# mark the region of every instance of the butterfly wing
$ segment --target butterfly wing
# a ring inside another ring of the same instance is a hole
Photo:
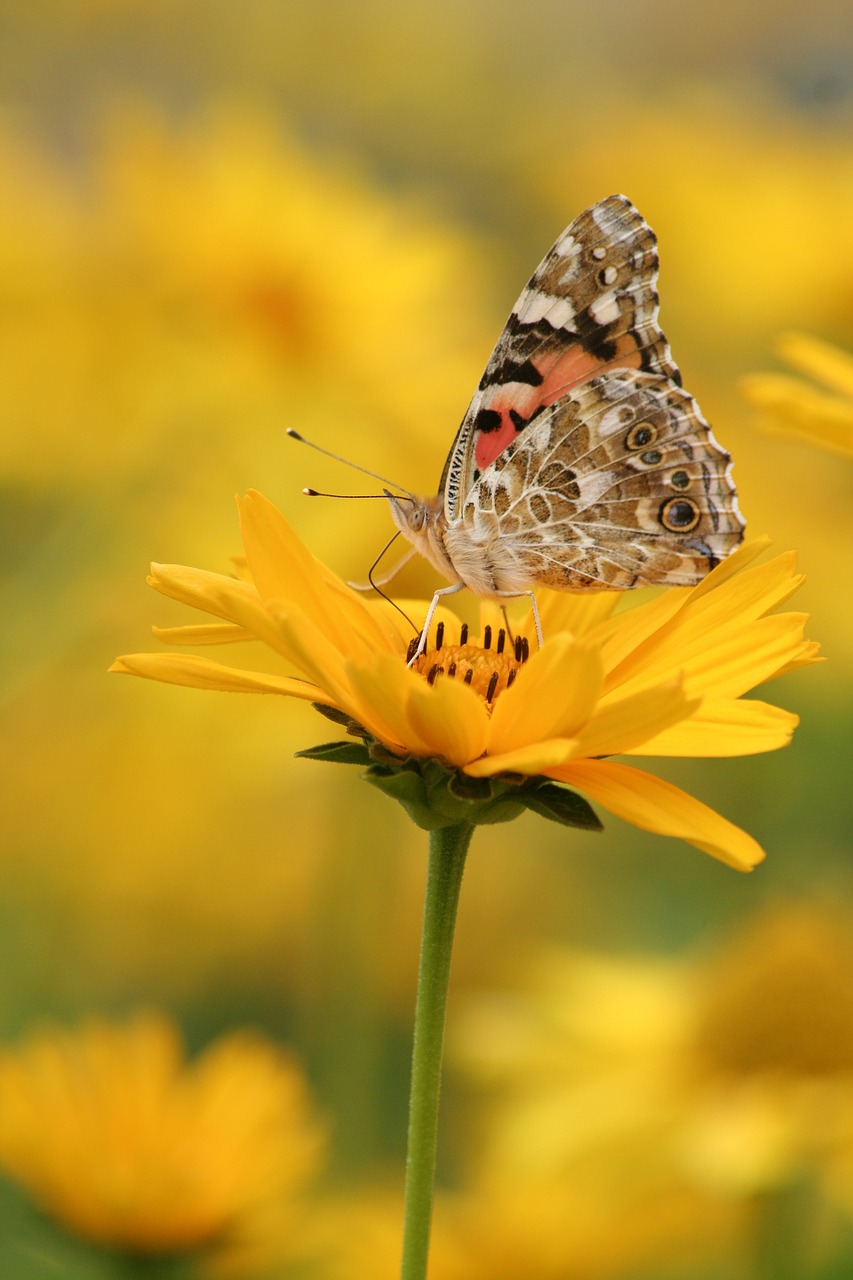
[[[446,533],[448,549],[453,557],[455,538],[478,549],[480,563],[487,565],[496,590],[515,593],[536,584],[565,589],[624,589],[645,585],[692,585],[741,542],[744,526],[731,480],[731,457],[717,442],[692,397],[665,375],[620,369],[579,384],[542,412],[485,469],[467,496],[462,519]]]
[[[611,369],[633,369],[658,374],[680,386],[680,375],[658,324],[657,245],[653,231],[626,197],[614,194],[586,210],[564,231],[543,260],[518,299],[463,420],[447,460],[440,485],[447,521],[459,518],[469,491],[482,472],[520,435],[535,416],[577,386]]]

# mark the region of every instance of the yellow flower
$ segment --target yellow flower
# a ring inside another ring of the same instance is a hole
[[[776,903],[728,940],[692,1003],[685,1075],[693,1095],[685,1108],[683,1147],[697,1176],[729,1195],[772,1190],[793,1184],[806,1173],[814,1177],[849,1216],[853,1210],[850,1191],[853,1154],[853,958],[848,921],[812,905]]]
[[[103,476],[145,478],[155,458],[161,478],[166,437],[172,462],[190,453],[205,474],[233,474],[244,457],[287,449],[280,423],[283,403],[294,423],[310,433],[313,423],[333,424],[324,437],[343,449],[357,430],[364,459],[387,421],[397,424],[400,438],[429,439],[430,423],[454,421],[481,341],[477,309],[449,310],[462,277],[472,281],[478,269],[466,237],[410,202],[389,198],[349,163],[337,163],[300,144],[279,114],[215,105],[175,126],[153,107],[109,105],[81,141],[80,182],[71,181],[65,159],[11,118],[0,119],[0,184],[8,196],[0,210],[0,267],[5,305],[16,320],[6,328],[4,352],[5,428],[0,443],[4,472],[25,485],[96,486]],[[203,424],[204,454],[197,451],[199,424]]]
[[[17,1048],[0,1051],[0,1167],[27,1189],[42,1209],[71,1231],[88,1241],[134,1253],[160,1255],[229,1245],[251,1232],[255,1216],[277,1202],[290,1208],[292,1229],[297,1195],[318,1164],[324,1138],[311,1114],[302,1072],[285,1052],[260,1037],[243,1032],[226,1035],[188,1065],[176,1027],[162,1016],[140,1014],[122,1026],[94,1018],[72,1032],[50,1027],[33,1033]]]
[[[651,1207],[660,1209],[667,1196],[684,1207],[695,1201],[701,1212],[687,1227],[699,1237],[710,1222],[717,1231],[730,1218],[730,1245],[744,1256],[754,1243],[757,1199],[789,1212],[786,1192],[811,1187],[810,1209],[797,1219],[801,1244],[834,1250],[848,1236],[853,1209],[853,953],[849,918],[812,905],[778,903],[763,909],[709,953],[706,940],[694,954],[676,958],[641,954],[620,957],[552,950],[535,959],[514,998],[478,996],[451,1031],[451,1053],[472,1078],[487,1086],[492,1108],[476,1163],[484,1194],[549,1192],[568,1178],[587,1196],[598,1186],[621,1235],[627,1209],[645,1201],[651,1187],[659,1188]],[[740,1263],[731,1258],[718,1274],[740,1274]],[[842,1232],[829,1228],[833,1217],[847,1220]]]
[[[683,1187],[648,1162],[641,1168],[646,1180],[627,1178],[609,1150],[604,1158],[535,1182],[506,1167],[497,1176],[482,1177],[452,1195],[445,1193],[438,1196],[430,1252],[430,1280],[620,1280],[633,1275],[673,1275],[675,1265],[684,1268],[716,1258],[730,1233],[727,1208],[707,1195]],[[331,1280],[360,1280],[394,1276],[399,1246],[400,1204],[385,1191],[375,1191],[328,1205],[326,1236],[335,1251],[329,1273]]]
[[[741,387],[746,398],[762,412],[762,424],[769,429],[801,437],[847,456],[853,456],[853,358],[843,350],[803,334],[792,333],[782,336],[777,343],[778,353],[794,368],[812,377],[827,390],[823,390],[790,375],[767,373],[754,374],[742,380]]]
[[[763,546],[745,546],[692,590],[673,590],[617,616],[610,616],[620,596],[540,593],[545,645],[536,653],[529,618],[513,624],[513,641],[501,634],[501,613],[491,601],[482,607],[482,644],[473,647],[462,633],[451,660],[440,638],[411,670],[405,664],[413,629],[388,602],[365,601],[310,555],[280,513],[262,495],[251,493],[239,503],[249,582],[183,566],[154,566],[149,581],[158,591],[222,619],[217,623],[158,632],[161,639],[181,644],[211,644],[258,639],[300,672],[298,677],[232,668],[199,656],[137,654],[118,658],[112,670],[199,688],[284,694],[323,705],[352,720],[394,757],[435,758],[474,780],[508,775],[541,776],[570,785],[640,828],[684,839],[739,870],[751,869],[764,855],[751,837],[676,787],[632,766],[608,760],[611,755],[731,756],[775,749],[787,743],[798,719],[773,705],[740,697],[755,685],[815,659],[816,646],[803,639],[804,615],[772,612],[799,584],[790,554],[747,568]],[[446,610],[438,621],[449,641],[456,623]],[[417,620],[425,615],[423,602],[405,605]]]

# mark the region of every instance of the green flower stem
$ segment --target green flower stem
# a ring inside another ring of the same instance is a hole
[[[752,1200],[751,1234],[752,1280],[800,1280],[815,1273],[821,1217],[820,1193],[812,1178],[804,1176],[785,1185],[757,1193]]]
[[[467,851],[475,827],[462,823],[430,832],[430,846],[415,1017],[407,1154],[404,1231],[401,1280],[426,1280],[436,1157],[438,1115],[445,1017],[451,956],[458,902]]]

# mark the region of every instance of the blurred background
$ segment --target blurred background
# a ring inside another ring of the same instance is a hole
[[[704,762],[662,761],[654,768],[749,830],[769,852],[765,865],[744,878],[691,849],[609,820],[600,838],[526,818],[476,835],[464,886],[451,1003],[434,1280],[709,1280],[853,1275],[853,865],[850,858],[852,653],[850,462],[762,430],[737,388],[743,374],[774,367],[777,334],[796,328],[853,350],[853,18],[846,0],[744,5],[730,0],[486,3],[170,0],[7,1],[0,11],[0,284],[3,523],[3,845],[0,860],[0,1041],[11,1049],[47,1019],[71,1029],[92,1014],[121,1023],[141,1007],[175,1022],[191,1054],[246,1026],[294,1055],[328,1145],[310,1186],[304,1240],[272,1223],[263,1260],[229,1262],[242,1275],[380,1280],[396,1271],[407,1081],[426,838],[353,771],[292,759],[293,752],[335,736],[309,708],[272,698],[211,695],[105,676],[115,654],[154,648],[148,626],[192,620],[143,584],[150,559],[225,570],[240,544],[232,495],[254,485],[279,505],[311,549],[344,577],[362,579],[391,530],[384,504],[305,500],[302,486],[362,492],[359,478],[286,440],[288,426],[419,492],[434,491],[446,452],[510,306],[547,247],[581,209],[615,190],[629,194],[660,237],[662,322],[688,386],[730,451],[749,529],[798,554],[808,581],[797,599],[829,661],[776,683],[766,696],[803,717],[792,747],[774,756]],[[116,1258],[60,1240],[9,1179],[0,1190],[0,1274],[10,1278],[118,1275]],[[429,570],[410,569],[400,591],[431,593]]]

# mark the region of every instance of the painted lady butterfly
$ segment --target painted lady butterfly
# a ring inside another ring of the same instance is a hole
[[[681,377],[658,323],[657,248],[654,232],[626,197],[613,194],[582,213],[556,241],[517,300],[450,449],[436,497],[421,500],[386,493],[398,529],[453,585],[436,592],[420,641],[422,650],[439,597],[467,587],[477,595],[496,597],[530,594],[536,585],[569,590],[623,590],[645,585],[694,585],[741,542],[745,525],[732,483],[730,455],[718,444],[693,398],[681,388]]]

